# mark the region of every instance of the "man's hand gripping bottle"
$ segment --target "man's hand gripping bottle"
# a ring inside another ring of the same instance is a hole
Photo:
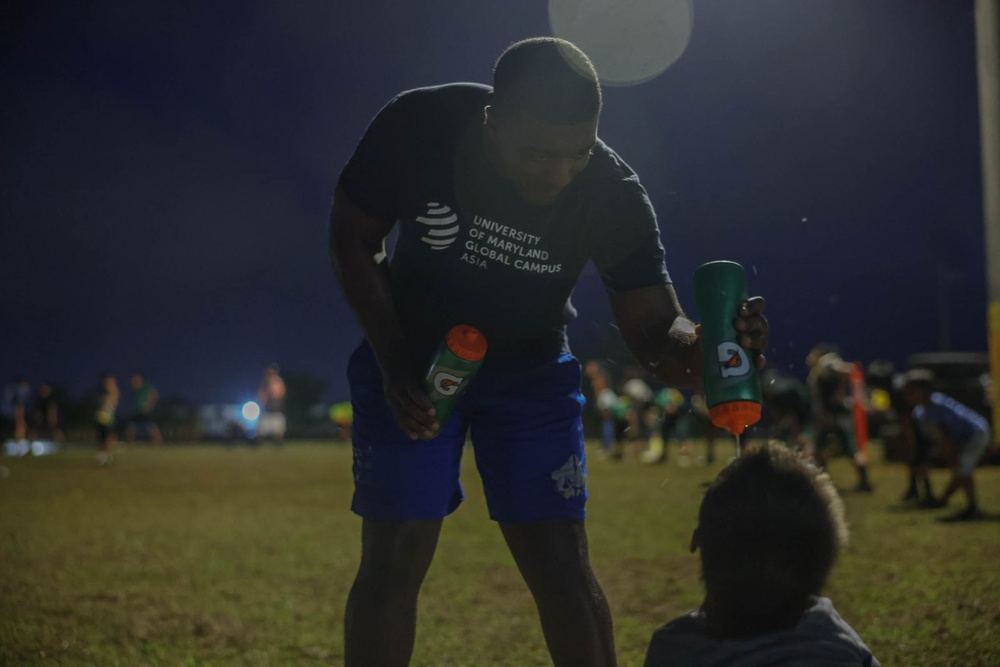
[[[435,418],[443,430],[455,407],[458,399],[481,366],[487,347],[486,339],[477,329],[466,325],[459,325],[452,328],[437,349],[431,361],[425,377],[425,388],[435,408]]]

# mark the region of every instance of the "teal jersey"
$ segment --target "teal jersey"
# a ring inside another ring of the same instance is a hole
[[[153,409],[155,405],[155,387],[145,382],[142,386],[134,390],[133,397],[133,402],[134,412],[138,414],[149,414]]]

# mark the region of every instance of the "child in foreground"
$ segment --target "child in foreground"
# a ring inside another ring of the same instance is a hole
[[[829,477],[780,444],[768,444],[747,451],[722,471],[707,491],[700,508],[698,525],[692,537],[691,550],[700,552],[706,596],[701,608],[668,623],[654,633],[646,656],[645,667],[695,667],[719,665],[745,667],[818,665],[879,667],[879,663],[854,630],[839,615],[828,598],[819,596],[841,546],[847,542],[847,532],[842,503]]]

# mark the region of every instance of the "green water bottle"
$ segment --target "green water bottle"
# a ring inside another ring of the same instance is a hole
[[[739,306],[747,300],[746,276],[742,265],[729,261],[713,261],[696,268],[694,275],[695,299],[701,326],[701,334],[704,351],[704,376],[705,394],[712,423],[738,436],[749,426],[759,421],[761,414],[761,390],[756,368],[747,351],[739,345],[738,334],[733,325]]]
[[[459,325],[452,328],[437,349],[430,363],[425,378],[425,388],[435,408],[435,417],[441,428],[445,426],[454,409],[458,399],[482,364],[488,345],[483,334],[473,327],[466,325]]]

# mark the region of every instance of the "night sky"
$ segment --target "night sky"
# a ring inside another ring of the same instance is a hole
[[[408,3],[384,0],[273,2],[23,2],[2,3],[0,28],[0,385],[21,373],[33,382],[61,382],[77,393],[94,389],[98,372],[143,373],[162,391],[198,401],[237,402],[252,396],[264,365],[272,361],[330,382],[329,399],[346,399],[346,359],[361,334],[333,279],[326,252],[327,215],[337,176],[374,113],[403,89],[461,80],[488,82],[495,57],[513,40],[550,33],[546,3],[454,0]],[[986,350],[985,280],[972,0],[695,0],[693,30],[687,51],[666,73],[635,87],[607,87],[600,135],[637,171],[657,208],[668,264],[683,304],[694,314],[690,274],[703,261],[732,258],[748,268],[751,292],[767,297],[774,365],[802,376],[806,351],[817,341],[837,342],[848,359],[888,358],[900,366],[911,353],[941,349]],[[575,352],[588,357],[609,332],[610,312],[599,277],[589,268],[573,297],[581,316],[569,329]]]

